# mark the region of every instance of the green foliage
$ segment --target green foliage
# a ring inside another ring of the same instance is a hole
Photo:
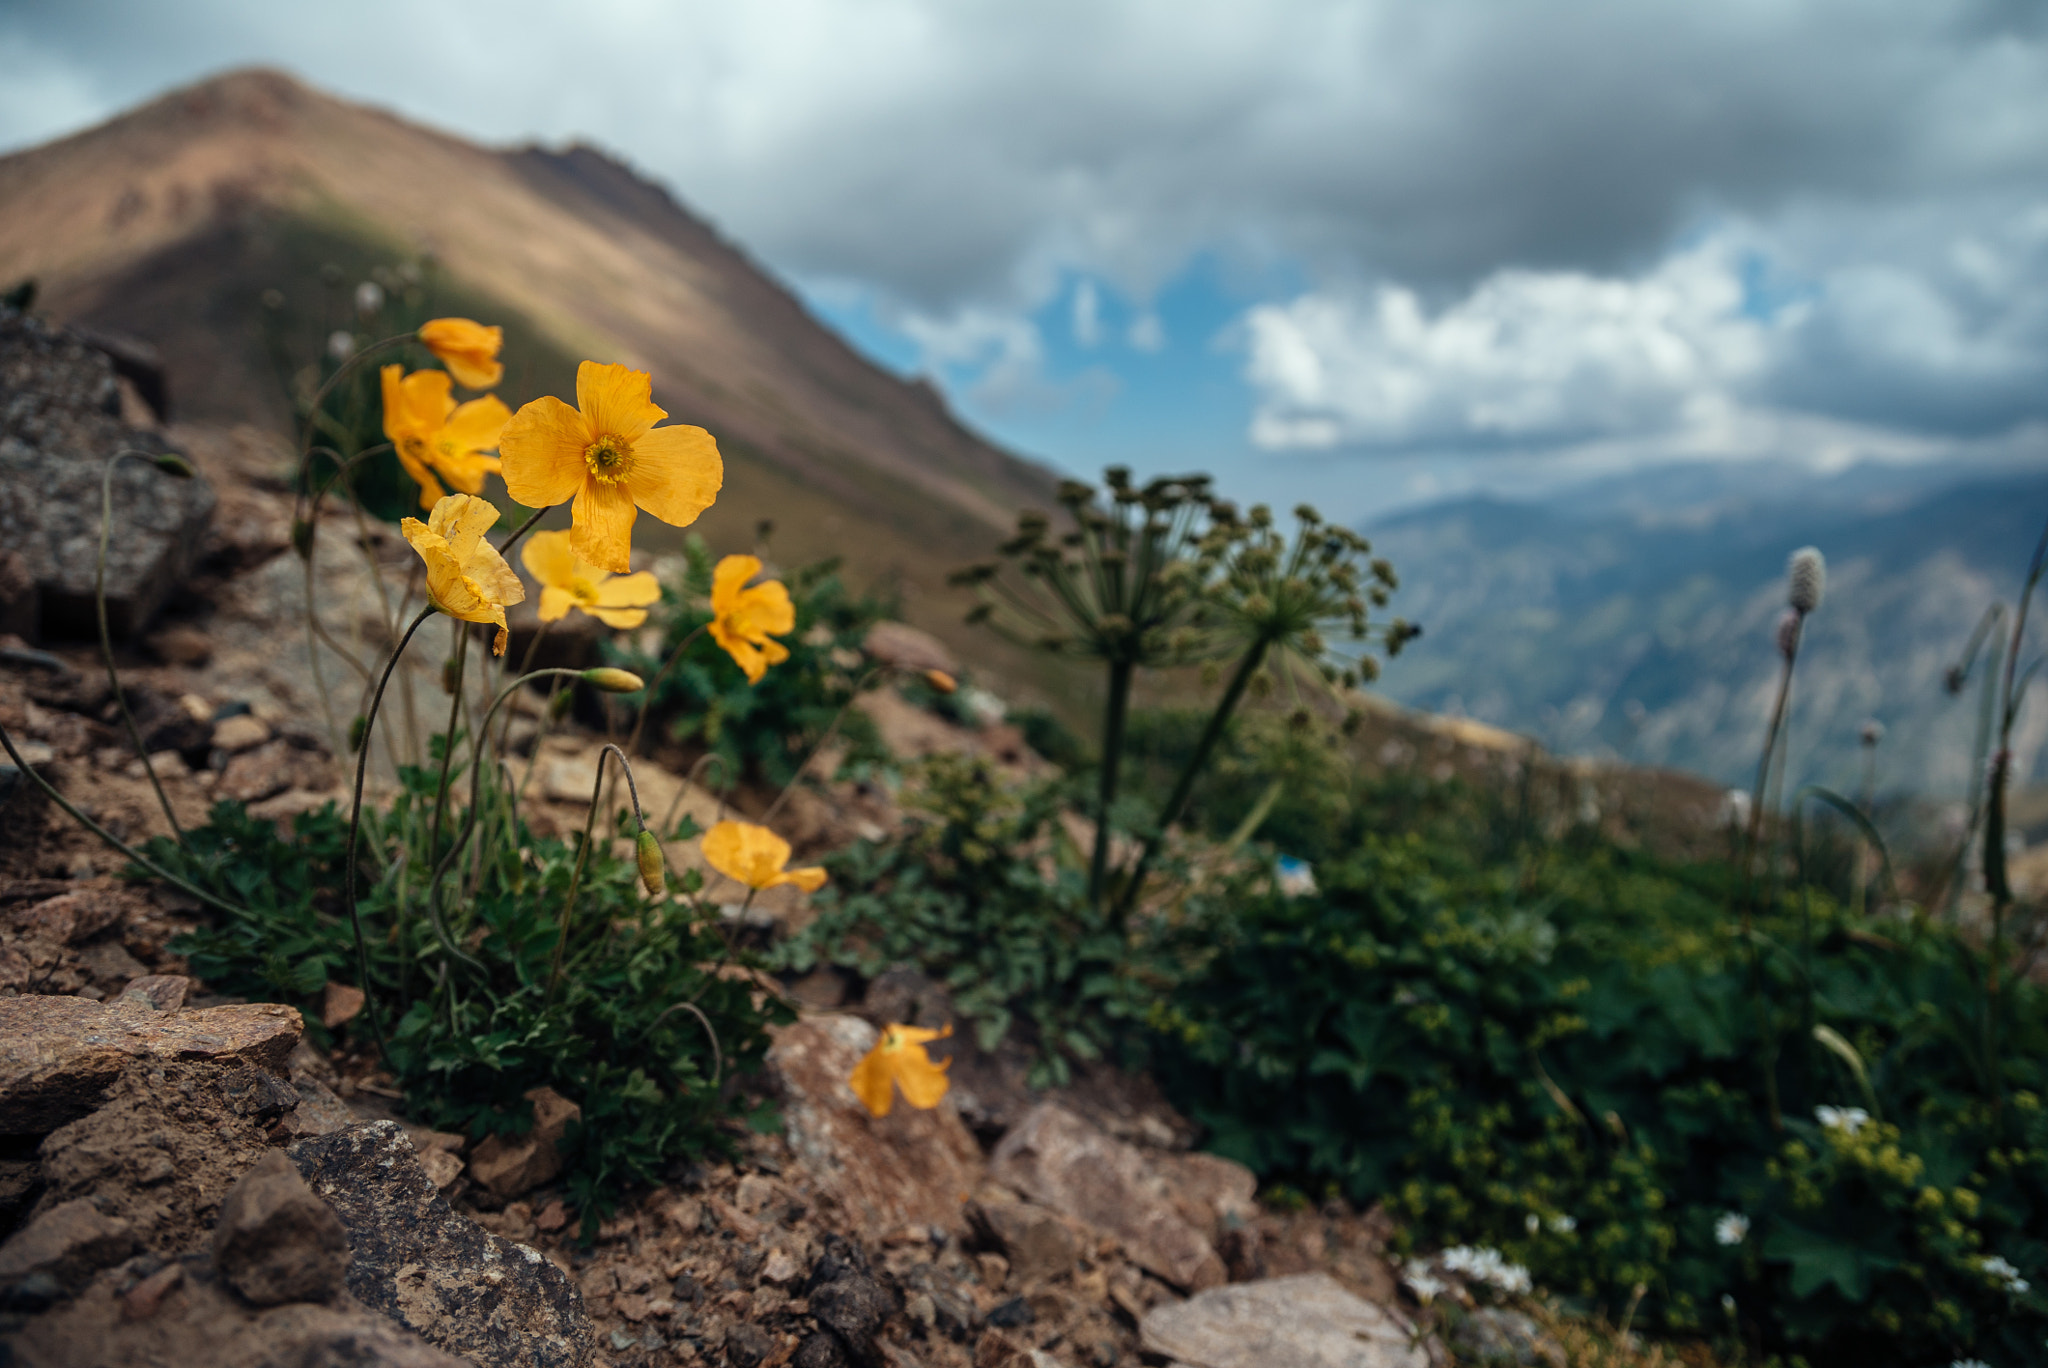
[[[428,834],[438,769],[407,768],[402,791],[387,813],[366,816],[366,843],[390,862],[362,891],[360,909],[371,954],[371,990],[388,1034],[386,1060],[417,1120],[473,1134],[525,1131],[532,1123],[526,1091],[548,1085],[583,1108],[564,1146],[567,1182],[589,1232],[629,1185],[658,1182],[672,1161],[726,1148],[732,1078],[759,1069],[769,1023],[788,1018],[780,1002],[757,1005],[749,982],[715,972],[729,951],[708,920],[688,900],[649,901],[640,893],[636,863],[595,840],[581,879],[564,972],[550,991],[550,969],[576,857],[576,843],[540,837],[516,822],[517,838],[481,849],[449,931],[470,962],[448,954],[427,924]],[[150,841],[146,853],[164,868],[247,909],[247,915],[222,914],[175,946],[210,985],[226,993],[300,1004],[318,1037],[318,996],[327,981],[357,982],[356,951],[339,893],[348,821],[331,806],[296,818],[288,837],[233,803],[221,803],[183,849],[164,837]],[[485,785],[484,805],[501,805],[503,792]],[[362,1015],[347,1029],[367,1039],[368,1017]]]
[[[1449,790],[1405,795],[1400,816],[1316,868],[1317,894],[1246,898],[1231,921],[1211,927],[1207,961],[1151,1013],[1161,1075],[1178,1102],[1212,1131],[1212,1146],[1275,1180],[1390,1203],[1421,1242],[1493,1244],[1556,1292],[1619,1314],[1639,1281],[1648,1287],[1636,1321],[1699,1334],[1725,1329],[1729,1296],[1748,1337],[1770,1352],[1809,1355],[1814,1362],[1922,1363],[1969,1353],[2000,1363],[2030,1362],[2048,1330],[2048,1133],[2039,1099],[2048,1093],[2048,994],[2012,987],[2003,998],[2002,1105],[1993,1104],[1973,1021],[1982,962],[1943,927],[1903,920],[1867,926],[1820,893],[1788,899],[1758,922],[1771,1048],[1751,997],[1750,954],[1726,908],[1726,869],[1672,868],[1588,838],[1499,848],[1473,805]],[[1814,1024],[1837,1031],[1864,1066],[1884,1114],[1856,1128],[1820,1125],[1815,1108],[1866,1105],[1846,1059],[1812,1042]],[[1785,1128],[1771,1129],[1761,1070],[1775,1057]],[[1729,1212],[1747,1217],[1746,1238],[1724,1245],[1715,1228]],[[2030,1287],[2014,1292],[1983,1260],[2005,1258]]]
[[[1057,821],[1068,796],[1060,783],[1004,785],[982,761],[942,756],[929,760],[913,799],[920,819],[909,836],[889,844],[861,842],[827,861],[834,879],[814,900],[818,919],[782,951],[783,966],[800,972],[821,961],[845,964],[870,977],[900,964],[913,964],[947,986],[983,1048],[992,1049],[1018,1025],[1037,1051],[1034,1082],[1064,1082],[1071,1058],[1100,1059],[1144,1012],[1144,1002],[1168,980],[1164,964],[1146,960],[1110,928],[1107,917],[1087,901],[1078,855]]]
[[[846,745],[848,766],[877,765],[888,758],[869,719],[857,709],[847,709],[867,666],[860,649],[868,629],[893,610],[886,600],[849,591],[840,578],[836,559],[795,569],[783,577],[795,607],[795,630],[779,639],[790,652],[789,660],[771,667],[758,684],[751,684],[731,657],[706,635],[700,637],[649,702],[674,739],[699,745],[723,762],[728,775],[779,787],[790,782],[805,757],[846,709],[836,736]],[[680,580],[665,586],[663,600],[651,613],[660,630],[660,651],[650,657],[629,646],[608,648],[614,661],[652,681],[684,639],[711,619],[708,602],[716,558],[699,536],[687,538]]]

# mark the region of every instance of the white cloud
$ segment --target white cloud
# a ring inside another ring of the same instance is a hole
[[[1164,349],[1167,341],[1163,323],[1156,313],[1147,310],[1134,319],[1127,331],[1126,340],[1133,349],[1143,353],[1156,353]]]
[[[1075,287],[1072,305],[1072,331],[1075,342],[1085,348],[1092,348],[1100,344],[1102,331],[1098,291],[1093,282],[1084,280]]]

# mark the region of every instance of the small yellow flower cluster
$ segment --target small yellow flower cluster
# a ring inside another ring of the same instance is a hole
[[[668,414],[651,400],[651,376],[621,365],[584,361],[578,369],[576,407],[550,396],[526,404],[515,414],[489,394],[457,405],[451,387],[489,388],[502,380],[502,329],[445,317],[425,324],[416,335],[448,369],[406,373],[396,364],[381,370],[385,431],[404,469],[417,483],[430,520],[405,519],[401,529],[428,565],[428,591],[436,608],[461,620],[497,624],[494,652],[502,655],[508,635],[504,609],[525,599],[524,586],[480,533],[496,523],[498,513],[480,496],[486,474],[501,474],[513,499],[533,509],[571,502],[571,529],[534,534],[520,560],[541,586],[540,621],[558,621],[574,607],[619,630],[639,627],[661,591],[651,572],[631,573],[631,529],[641,509],[672,525],[686,526],[713,504],[723,484],[722,458],[710,433],[688,425],[657,426]],[[714,570],[711,634],[754,684],[790,653],[775,637],[794,630],[796,615],[786,587],[776,580],[746,587],[764,567],[750,555],[725,556]],[[444,495],[442,480],[460,493]],[[459,539],[444,528],[464,529]]]

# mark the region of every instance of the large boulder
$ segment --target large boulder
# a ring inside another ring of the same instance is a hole
[[[101,518],[101,485],[106,461],[124,448],[141,451],[145,459],[121,461],[114,474],[105,582],[109,628],[120,637],[139,632],[194,567],[215,506],[215,495],[203,477],[180,478],[152,466],[148,457],[176,450],[156,432],[127,425],[120,415],[120,389],[113,358],[75,333],[52,327],[31,316],[0,308],[0,545],[19,555],[36,584],[42,633],[53,636],[90,636],[96,630],[94,601]]]
[[[107,1005],[76,997],[28,995],[0,999],[0,1135],[42,1134],[93,1110],[131,1061],[232,1061],[279,1073],[303,1032],[303,1019],[295,1009],[277,1004],[239,1004],[196,1010],[161,1011],[148,991],[138,990]]]
[[[1142,1350],[1190,1368],[1430,1368],[1430,1357],[1410,1329],[1385,1308],[1352,1294],[1326,1274],[1316,1273],[1210,1289],[1185,1301],[1152,1307],[1140,1324]]]
[[[1186,1218],[1160,1169],[1141,1152],[1053,1102],[1038,1105],[999,1143],[991,1159],[991,1177],[1043,1206],[1083,1222],[1121,1241],[1130,1260],[1179,1288],[1197,1290],[1226,1282],[1226,1268],[1208,1239]]]
[[[829,1194],[864,1232],[875,1238],[907,1226],[962,1228],[965,1202],[982,1180],[980,1149],[948,1098],[931,1110],[916,1109],[899,1096],[888,1117],[871,1117],[846,1081],[879,1036],[874,1026],[857,1017],[833,1014],[805,1018],[776,1032],[767,1061],[782,1085],[789,1142],[822,1193]]]
[[[397,1122],[377,1121],[294,1142],[286,1151],[313,1192],[333,1208],[347,1230],[352,1253],[346,1287],[354,1297],[447,1352],[483,1365],[521,1365],[525,1368],[576,1368],[590,1353],[591,1325],[580,1294],[564,1272],[531,1247],[493,1235],[453,1210],[422,1165],[404,1129]]]

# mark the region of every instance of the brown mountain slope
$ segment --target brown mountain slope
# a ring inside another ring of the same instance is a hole
[[[1021,505],[1046,502],[1052,477],[962,428],[928,387],[883,373],[810,317],[796,299],[657,187],[593,150],[489,150],[320,93],[274,71],[235,72],[174,93],[87,132],[0,160],[0,282],[37,277],[43,306],[58,318],[139,335],[163,349],[176,416],[188,421],[287,423],[274,363],[265,355],[257,301],[266,288],[306,291],[323,260],[355,270],[430,253],[447,288],[440,299],[509,325],[507,401],[572,390],[574,358],[623,361],[652,371],[656,398],[675,418],[712,429],[728,456],[728,490],[702,528],[719,549],[736,549],[762,516],[778,522],[777,549],[787,559],[844,553],[860,579],[888,579],[903,587],[911,615],[939,628],[954,615],[940,586],[943,569],[983,553]]]

